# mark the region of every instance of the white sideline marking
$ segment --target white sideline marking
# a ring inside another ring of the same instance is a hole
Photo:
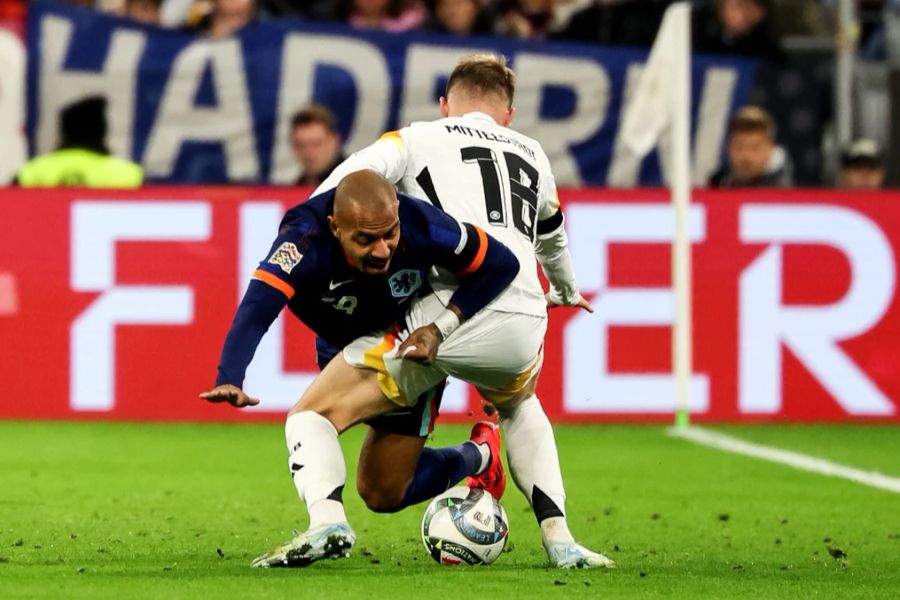
[[[668,435],[685,439],[703,445],[726,451],[790,466],[797,469],[834,477],[838,477],[880,489],[900,494],[900,479],[872,471],[865,471],[803,454],[748,442],[725,434],[692,427],[669,428]]]

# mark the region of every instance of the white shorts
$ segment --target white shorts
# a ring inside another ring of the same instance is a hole
[[[378,372],[378,383],[387,398],[400,405],[407,406],[424,392],[438,384],[449,375],[475,385],[484,398],[495,404],[500,404],[513,396],[538,376],[543,360],[543,341],[547,325],[547,318],[485,309],[463,324],[440,344],[434,363],[428,366],[397,357],[396,350],[409,333],[421,326],[429,324],[445,307],[434,294],[415,299],[406,318],[406,328],[403,332],[365,336],[350,343],[343,350],[344,359],[352,366],[371,368]]]

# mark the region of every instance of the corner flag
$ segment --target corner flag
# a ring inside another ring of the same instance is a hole
[[[689,2],[678,2],[667,10],[631,103],[624,116],[622,138],[625,144],[639,157],[645,156],[660,140],[665,132],[669,133],[671,164],[667,177],[671,189],[673,206],[675,211],[675,232],[672,251],[672,275],[676,307],[672,341],[673,367],[676,389],[676,425],[689,425],[689,384],[692,367],[691,282],[691,258],[687,227],[688,210],[690,205],[690,82],[691,10]]]

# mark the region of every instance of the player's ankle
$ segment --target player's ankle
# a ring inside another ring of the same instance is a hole
[[[346,522],[347,520],[342,502],[327,498],[317,501],[309,506],[310,523],[309,529],[327,524]]]
[[[546,545],[550,543],[575,543],[574,538],[569,530],[565,517],[550,517],[543,520],[540,524],[543,542]]]
[[[481,463],[477,471],[472,475],[476,476],[481,475],[487,469],[490,464],[491,458],[491,453],[489,445],[486,442],[478,443],[468,439],[465,443],[470,444],[478,450],[481,456]]]

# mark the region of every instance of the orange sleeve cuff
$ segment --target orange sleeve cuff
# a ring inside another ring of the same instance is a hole
[[[256,269],[253,274],[253,277],[280,291],[286,295],[289,300],[292,298],[295,292],[291,285],[269,272],[261,269]]]
[[[401,145],[403,145],[403,140],[398,130],[393,130],[395,131],[390,131],[383,134],[378,138],[377,142],[386,141],[391,141]]]
[[[480,228],[476,226],[472,227],[477,231],[479,240],[479,247],[476,255],[472,261],[465,270],[463,270],[460,274],[464,275],[475,271],[482,265],[487,251],[488,241],[485,232]]]

